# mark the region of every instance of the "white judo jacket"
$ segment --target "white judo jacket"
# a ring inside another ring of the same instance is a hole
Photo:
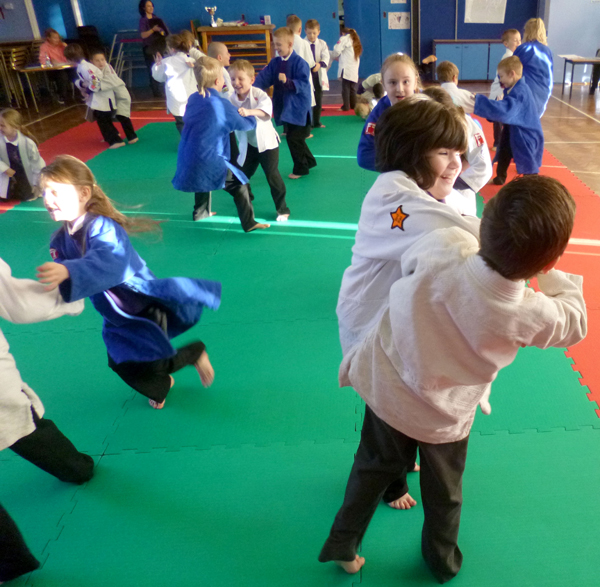
[[[152,67],[152,75],[155,80],[161,83],[165,83],[165,88],[167,111],[174,116],[184,116],[189,96],[198,91],[198,88],[193,69],[190,65],[195,63],[195,60],[182,52],[177,52],[176,54],[163,58],[160,63],[155,63]]]
[[[294,38],[293,51],[295,52],[307,62],[311,71],[315,66],[315,60],[312,55],[310,45],[307,40],[300,38],[302,37],[294,33]],[[312,75],[309,75],[309,81],[311,89],[311,107],[316,105],[314,94],[314,86],[312,78]]]
[[[455,105],[462,107],[466,114],[472,114],[474,110],[475,96],[474,94],[466,90],[458,88],[457,85],[451,82],[441,83],[441,88],[445,90],[451,97]]]
[[[130,118],[131,112],[131,97],[128,91],[125,83],[116,73],[113,67],[108,62],[103,69],[99,69],[100,76],[99,78],[101,91],[113,91],[114,93],[116,104],[115,106],[117,115]]]
[[[237,161],[238,165],[242,166],[246,159],[248,144],[255,146],[260,153],[269,150],[277,148],[280,142],[280,138],[272,123],[271,118],[267,120],[262,120],[256,116],[257,126],[251,131],[235,131],[238,144],[239,155]],[[268,95],[262,89],[252,86],[247,97],[242,102],[237,98],[237,94],[234,91],[229,97],[230,102],[238,109],[242,107],[249,110],[254,109],[258,109],[263,111],[271,117],[272,113],[272,101]]]
[[[325,63],[325,67],[321,66],[318,72],[319,78],[323,91],[328,91],[330,87],[327,71],[331,61],[329,49],[325,41],[321,39],[317,38],[315,45],[315,57],[314,61],[317,63]],[[311,42],[306,38],[304,39],[308,44],[311,55],[312,56]]]
[[[344,273],[338,300],[337,309],[341,347],[344,355],[375,326],[388,304],[390,289],[393,283],[402,277],[402,254],[422,237],[439,228],[460,227],[479,238],[480,219],[470,216],[463,216],[448,204],[439,202],[420,188],[404,172],[394,171],[380,174],[363,201],[351,263]]]
[[[84,307],[83,299],[73,303],[65,303],[60,295],[58,288],[50,292],[45,291],[43,285],[33,280],[12,278],[10,267],[0,258],[0,317],[14,323],[30,323],[49,320],[65,315],[79,315]],[[32,413],[32,407],[40,418],[45,414],[43,404],[33,390],[23,382],[4,335],[0,332],[0,450],[7,448],[23,437],[32,433],[35,429]],[[45,352],[43,348],[39,352]]]
[[[360,58],[356,59],[354,53],[353,43],[350,35],[346,34],[341,37],[335,45],[331,55],[332,59],[339,59],[338,64],[338,79],[345,79],[354,82],[358,82],[359,74]]]
[[[86,99],[86,103],[91,110],[104,111],[104,112],[111,111],[113,107],[116,107],[116,101],[114,91],[111,89],[102,90],[101,85],[102,72],[90,62],[83,60],[77,65],[77,74],[79,79],[76,82],[77,87],[83,89],[85,83],[85,88],[88,92],[88,96]]]
[[[18,150],[28,181],[32,187],[38,185],[41,170],[46,166],[45,162],[41,156],[37,146],[33,140],[25,136],[19,131],[17,131],[18,137]],[[0,173],[4,173],[10,166],[5,137],[0,134]],[[0,198],[6,199],[7,195],[8,182],[2,182],[2,189],[0,193]]]

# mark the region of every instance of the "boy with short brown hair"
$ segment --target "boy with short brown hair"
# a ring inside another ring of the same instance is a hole
[[[462,107],[467,114],[473,113],[474,101],[474,94],[466,90],[458,88],[459,70],[455,64],[449,61],[444,61],[439,63],[436,70],[438,79],[440,81],[442,89],[449,93],[455,105]]]

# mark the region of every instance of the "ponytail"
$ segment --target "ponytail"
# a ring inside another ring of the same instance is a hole
[[[355,30],[350,28],[346,28],[345,31],[348,35],[349,34],[352,40],[355,59],[359,59],[363,52],[363,48],[359,36]]]

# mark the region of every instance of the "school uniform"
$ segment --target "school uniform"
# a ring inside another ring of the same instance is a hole
[[[497,73],[492,84],[489,96],[489,100],[501,100],[503,97],[503,89],[500,83]],[[497,122],[493,122],[494,147],[498,146],[501,134],[502,127],[501,123]],[[513,55],[513,52],[507,48],[501,59],[502,60]]]
[[[190,97],[184,118],[184,126],[178,152],[177,169],[172,182],[175,189],[186,192],[195,192],[195,204],[193,218],[197,220],[210,216],[211,190],[224,189],[233,196],[243,229],[246,231],[256,224],[247,186],[247,177],[230,161],[230,133],[236,130],[249,131],[257,127],[255,117],[243,118],[237,113],[237,109],[213,88],[206,90],[206,97],[197,92]]]
[[[425,235],[436,229],[457,226],[478,237],[480,220],[474,217],[461,215],[450,206],[435,199],[421,188],[402,171],[393,171],[380,174],[363,200],[355,243],[353,247],[351,264],[344,272],[336,310],[339,324],[340,340],[344,355],[373,328],[387,305],[390,289],[393,283],[402,276],[402,255],[411,246]]]
[[[194,63],[194,59],[181,52],[180,52],[165,58],[159,63],[155,63],[152,67],[152,75],[155,80],[161,83],[165,83],[165,92],[166,96],[167,112],[174,116],[176,123],[176,127],[181,135],[183,127],[183,118],[189,97],[198,90],[193,68],[189,65]]]
[[[77,88],[84,89],[87,93],[86,103],[98,125],[104,140],[111,146],[117,143],[123,142],[119,134],[112,121],[112,112],[116,104],[115,92],[111,89],[101,90],[101,82],[102,74],[100,70],[92,64],[85,60],[81,60],[77,67],[78,80],[76,82]]]
[[[401,271],[389,291],[389,305],[369,333],[344,357],[339,374],[340,385],[353,387],[367,404],[361,441],[350,476],[345,498],[319,560],[354,560],[357,547],[386,489],[413,459],[418,447],[421,458],[420,480],[425,518],[422,535],[422,551],[426,562],[440,583],[447,581],[457,574],[463,560],[457,543],[462,502],[462,475],[465,467],[468,439],[478,403],[501,369],[512,363],[522,345],[542,348],[571,346],[581,341],[587,334],[586,308],[582,293],[582,278],[554,270],[539,276],[541,293],[528,288],[524,280],[512,281],[492,270],[478,254],[479,244],[476,235],[456,227],[432,231],[403,252]]]
[[[51,420],[44,418],[44,407],[39,397],[22,379],[5,337],[0,330],[0,450],[8,448],[48,473],[65,482],[82,483],[90,479],[93,473],[93,460],[76,449]],[[50,320],[66,315],[74,316],[80,314],[84,306],[82,301],[70,304],[65,303],[57,290],[47,292],[42,284],[34,280],[13,278],[9,265],[0,259],[0,317],[13,323],[23,324]]]
[[[484,133],[479,123],[466,114],[468,137],[468,148],[464,155],[468,164],[467,169],[461,172],[454,185],[454,190],[459,192],[463,197],[465,203],[459,203],[461,213],[465,214],[476,215],[476,195],[489,181],[493,174],[493,167]],[[447,203],[455,204],[454,200],[449,201],[446,197]]]
[[[340,37],[332,52],[332,59],[339,59],[338,66],[338,79],[342,79],[342,86],[343,110],[355,109],[356,101],[356,96],[357,84],[359,77],[359,72],[360,58],[355,58],[352,37],[348,34]]]
[[[453,82],[445,82],[441,84],[441,88],[445,90],[451,97],[454,104],[463,108],[464,112],[468,114],[473,113],[475,95],[467,90],[461,89]]]
[[[387,95],[380,100],[370,113],[365,123],[359,142],[357,152],[357,161],[359,166],[367,170],[376,171],[375,138],[374,139],[376,125],[378,120],[385,110],[391,106],[389,98]]]
[[[330,55],[326,42],[318,38],[312,44],[306,37],[305,39],[309,46],[313,60],[320,65],[320,69],[316,72],[311,71],[311,77],[314,90],[314,96],[315,104],[313,107],[313,118],[312,123],[313,127],[317,128],[321,126],[322,101],[323,91],[329,91],[329,82],[327,74],[327,69],[330,62]]]
[[[111,91],[114,93],[116,105],[116,115],[117,119],[120,123],[128,141],[136,139],[137,137],[130,118],[131,114],[131,97],[128,91],[125,83],[116,73],[113,67],[107,63],[105,67],[99,71],[101,75],[99,78],[101,91]]]
[[[287,122],[287,141],[294,164],[293,173],[297,175],[307,175],[310,169],[317,165],[316,161],[305,142],[310,133],[312,108],[311,110],[310,70],[305,60],[293,51],[286,59],[279,56],[273,59],[257,76],[254,85],[264,91],[273,85],[273,113],[277,126]],[[284,85],[279,79],[279,73],[285,74],[287,79]]]
[[[512,88],[504,90],[504,98],[500,101],[491,101],[486,97],[480,94],[476,95],[475,108],[475,114],[491,120],[497,120],[504,125],[496,158],[498,162],[496,176],[503,183],[506,179],[508,166],[513,157],[516,165],[518,174],[538,174],[542,161],[544,142],[544,137],[539,117],[539,112],[537,104],[529,87],[522,77]]]
[[[286,188],[278,168],[280,138],[272,123],[271,119],[265,120],[256,117],[256,129],[249,131],[234,131],[238,141],[239,154],[237,158],[237,163],[246,177],[251,180],[259,165],[263,168],[271,193],[278,215],[290,213],[285,200]],[[260,110],[271,116],[272,112],[272,101],[264,91],[256,87],[252,87],[248,95],[242,102],[234,92],[230,97],[230,101],[235,108],[256,109]]]
[[[34,199],[33,188],[39,184],[40,172],[46,165],[40,154],[37,146],[33,140],[18,131],[15,141],[9,141],[4,135],[0,136],[0,174],[4,174],[7,169],[12,169],[16,172],[14,176],[0,184],[0,199],[16,199],[22,201]]]
[[[543,115],[552,92],[553,86],[553,62],[552,51],[545,45],[537,41],[531,41],[522,44],[517,47],[514,52],[515,56],[519,57],[523,65],[523,78],[530,89],[535,102],[539,117]]]
[[[184,277],[157,279],[134,249],[124,228],[112,219],[87,213],[72,223],[66,223],[51,237],[50,250],[53,259],[68,269],[70,277],[58,286],[64,301],[74,301],[89,297],[95,308],[103,318],[103,337],[108,353],[109,366],[137,391],[161,404],[170,388],[170,373],[195,362],[205,349],[204,344],[197,342],[177,350],[171,345],[171,339],[187,331],[198,322],[205,307],[215,310],[220,306],[221,283]]]

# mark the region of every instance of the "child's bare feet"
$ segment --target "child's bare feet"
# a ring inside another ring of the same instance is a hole
[[[114,144],[109,146],[108,148],[111,149],[115,149],[126,146],[126,143],[121,141],[121,142],[114,143]]]
[[[311,133],[307,138],[308,139],[315,137],[313,136],[315,135]]]
[[[214,380],[214,370],[209,360],[208,354],[204,351],[194,365],[200,377],[201,382],[204,387],[210,387]]]
[[[257,223],[257,224],[252,227],[245,232],[251,232],[258,229],[265,229],[270,227],[270,224]]]
[[[276,221],[279,222],[283,222],[288,221],[289,217],[289,214],[281,214],[277,216]]]
[[[300,179],[302,176],[291,173],[287,176],[291,179]]]
[[[395,509],[402,510],[407,510],[417,505],[417,503],[407,492],[406,494],[394,501],[388,503],[389,506]]]
[[[154,400],[150,399],[149,402],[150,406],[155,409],[159,410],[163,409],[166,400],[164,400],[161,402],[160,403]]]
[[[128,144],[134,144],[138,142],[139,141],[139,137],[137,137],[133,139],[128,141]]]
[[[333,561],[338,565],[345,570],[348,574],[355,574],[361,569],[365,562],[365,558],[358,555],[357,554],[354,561]]]
[[[418,472],[422,469],[420,467],[416,462],[412,471],[413,472]]]

